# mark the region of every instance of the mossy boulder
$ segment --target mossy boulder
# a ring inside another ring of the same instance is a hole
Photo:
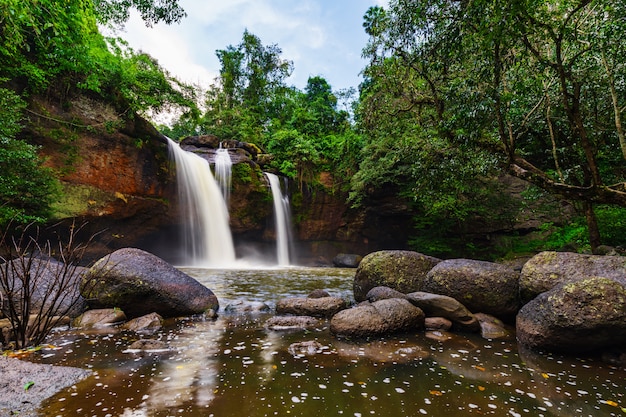
[[[542,293],[524,306],[518,314],[516,324],[518,342],[523,346],[532,349],[565,352],[583,352],[616,346],[623,346],[626,342],[626,287],[615,281],[604,277],[593,277],[573,282],[560,284],[549,291]]]
[[[512,319],[520,308],[519,293],[519,273],[505,265],[490,262],[466,259],[452,259],[443,261],[438,264],[429,271],[424,281],[422,291],[448,296],[454,298],[474,313],[487,313],[503,319]]]
[[[387,250],[370,253],[362,259],[356,271],[353,286],[355,301],[365,301],[368,292],[375,287],[383,286],[391,288],[405,294],[417,291],[422,291],[422,286],[428,272],[442,260],[416,252],[406,251]]]
[[[134,248],[125,248],[116,251],[96,262],[85,276],[83,283],[83,294],[91,308],[121,308],[130,319],[155,312],[164,317],[174,317],[185,316],[218,310],[219,306],[217,298],[212,291],[194,279],[153,254]]]
[[[567,252],[558,252],[546,251],[536,255],[525,263],[522,269],[520,277],[520,297],[524,303],[529,301],[538,295],[553,288],[562,283],[573,282],[592,277],[606,277],[626,286],[626,257],[618,256],[606,256],[582,254]]]

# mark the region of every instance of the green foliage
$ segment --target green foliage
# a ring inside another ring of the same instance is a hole
[[[16,94],[9,90],[0,88],[0,226],[4,226],[11,220],[21,223],[43,220],[49,213],[49,206],[58,193],[58,186],[51,171],[42,167],[35,147],[15,138],[15,134],[20,130],[21,111],[25,104]]]
[[[140,14],[147,27],[162,21],[168,24],[181,21],[186,15],[185,11],[180,7],[177,0],[93,0],[97,16],[99,23],[115,25],[120,25],[126,22],[130,16],[130,9],[134,7]]]

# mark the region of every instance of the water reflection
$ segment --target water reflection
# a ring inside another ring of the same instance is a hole
[[[584,359],[543,356],[518,350],[513,340],[489,341],[476,336],[438,332],[409,334],[363,342],[338,339],[329,334],[328,323],[318,330],[278,332],[266,329],[263,322],[272,315],[265,313],[242,314],[221,314],[216,320],[194,319],[171,320],[153,338],[164,341],[168,349],[154,352],[132,352],[127,347],[140,336],[110,329],[93,332],[64,332],[56,334],[57,349],[45,351],[38,360],[92,368],[94,376],[50,399],[42,410],[42,416],[150,417],[173,416],[319,416],[332,415],[362,416],[455,415],[535,416],[623,416],[626,403],[623,390],[625,371]],[[223,309],[232,300],[262,301],[272,306],[284,296],[303,296],[315,289],[325,289],[333,295],[351,300],[353,270],[289,268],[278,270],[217,270],[185,269],[217,294]],[[289,349],[290,344],[307,342],[314,346],[314,355]]]

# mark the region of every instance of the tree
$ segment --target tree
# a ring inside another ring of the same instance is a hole
[[[535,185],[560,198],[579,203],[587,215],[591,246],[595,248],[600,242],[593,210],[593,204],[626,205],[624,162],[619,148],[621,113],[619,98],[624,96],[626,86],[621,80],[626,76],[623,51],[626,5],[623,1],[591,0],[540,1],[536,0],[458,2],[447,0],[397,0],[391,2],[388,10],[370,11],[366,17],[366,30],[370,35],[370,43],[366,49],[371,61],[368,71],[379,84],[384,70],[397,93],[386,106],[380,99],[382,110],[422,112],[427,109],[431,123],[426,125],[423,118],[417,122],[434,129],[430,136],[446,143],[444,149],[454,147],[475,153],[474,163],[489,160],[500,162],[506,171]],[[375,102],[376,94],[366,89],[370,102]],[[371,105],[364,118],[376,111]]]
[[[105,24],[121,25],[129,19],[131,9],[136,9],[147,26],[151,26],[162,21],[168,24],[179,22],[186,16],[186,13],[178,3],[178,0],[93,0],[93,2],[97,16],[99,22]]]

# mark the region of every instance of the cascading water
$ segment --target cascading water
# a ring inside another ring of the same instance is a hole
[[[291,265],[290,251],[293,255],[293,241],[291,227],[291,217],[289,200],[287,195],[283,195],[281,190],[279,178],[275,174],[269,173],[265,173],[268,179],[272,193],[274,204],[274,209],[276,228],[277,258],[278,265],[283,266],[287,266]]]
[[[235,264],[235,251],[229,224],[229,216],[227,207],[219,187],[211,172],[209,164],[206,160],[193,153],[185,151],[174,141],[169,140],[170,157],[175,161],[179,201],[183,225],[183,239],[185,262],[194,266],[226,267]]]
[[[215,177],[218,182],[227,207],[229,206],[232,177],[232,163],[228,149],[222,148],[221,142],[219,148],[216,152],[215,159]]]

